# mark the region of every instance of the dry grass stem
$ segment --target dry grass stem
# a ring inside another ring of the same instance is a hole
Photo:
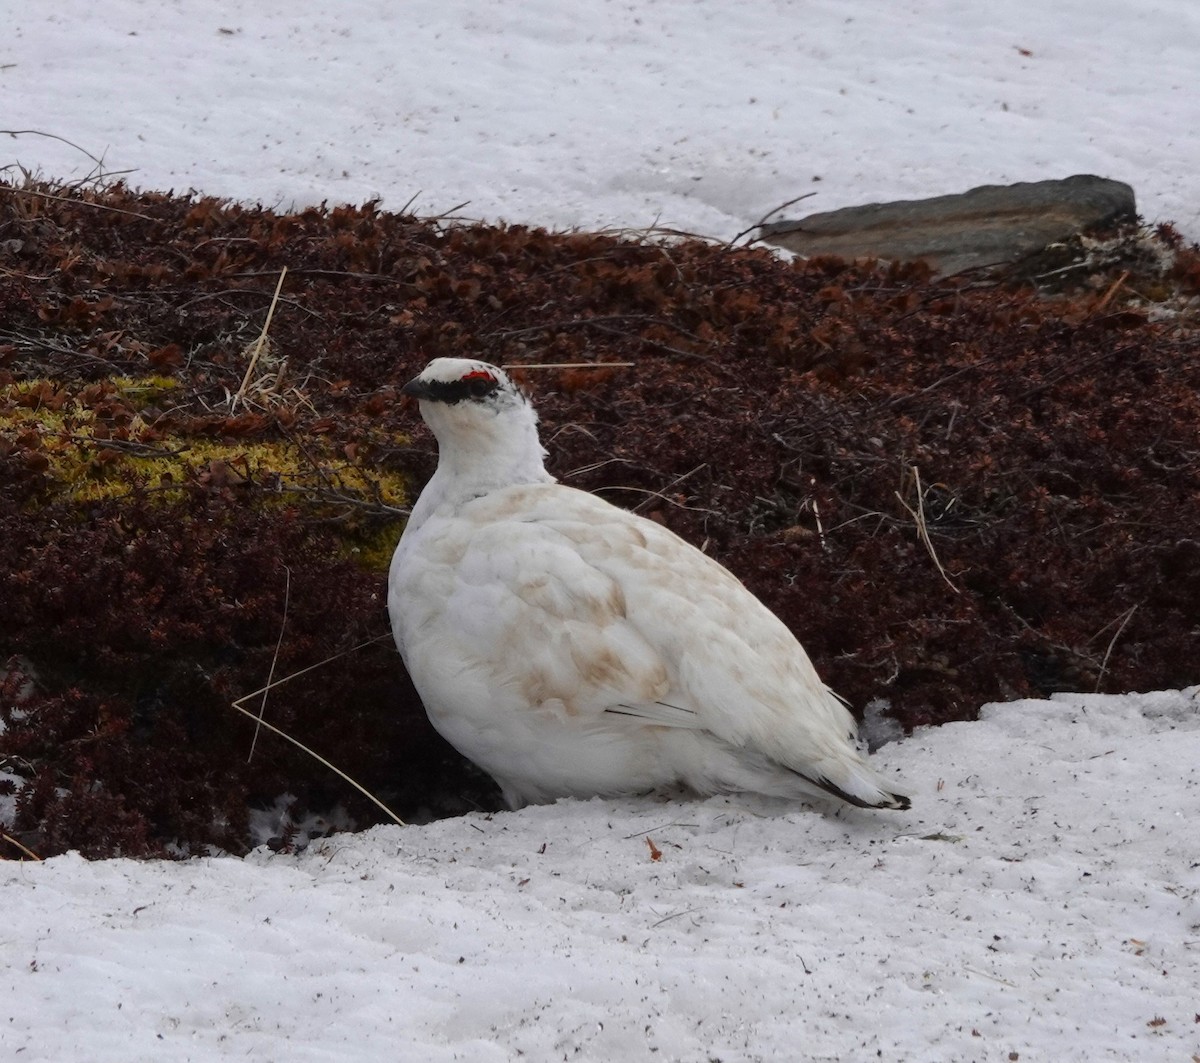
[[[5,129],[0,131],[0,135],[7,135],[14,139],[23,136],[38,136],[58,141],[75,149],[84,155],[98,167],[103,166],[103,159],[97,157],[92,153],[78,144],[62,136],[37,129]]]
[[[665,492],[670,490],[689,478],[698,472],[707,467],[707,463],[702,463],[672,480],[663,490],[664,493],[658,496],[666,499]],[[633,508],[632,512],[636,512],[649,502],[648,498]]]
[[[548,370],[571,369],[616,368],[634,367],[637,363],[633,362],[598,362],[596,363],[554,363],[520,364],[503,367],[507,370]]]
[[[351,653],[391,637],[385,634],[368,640],[273,682],[230,703],[232,708],[256,722],[257,727],[263,727],[294,745],[331,771],[362,794],[399,826],[407,825],[399,816],[378,798],[346,773],[297,739],[262,718],[260,714],[246,708],[242,703],[261,695],[265,698],[268,691]]]
[[[253,375],[254,371],[267,338],[270,326],[278,301],[287,270],[285,265],[281,270],[275,290],[260,334],[255,345],[250,361],[238,392],[232,398],[230,402],[230,414],[234,412],[238,402],[243,400]]]
[[[247,765],[251,762],[263,722],[267,700],[267,694],[271,688],[286,626],[288,612],[290,601],[290,567],[284,564],[285,580],[285,592],[283,614],[278,636],[269,671],[267,684],[264,688],[255,730],[247,757]]]
[[[1117,629],[1108,645],[1102,661],[1093,692],[1099,692],[1107,666],[1109,660],[1116,643],[1127,625],[1139,607],[1140,603],[1132,606],[1123,616]]]
[[[1130,274],[1130,270],[1125,270],[1108,289],[1094,309],[1093,314],[1098,314],[1104,310],[1112,300],[1119,289],[1124,285]]]
[[[11,844],[27,857],[37,862],[42,862],[42,858],[33,852],[17,840],[6,833],[0,832],[0,839]]]
[[[826,538],[818,502],[815,493],[810,500],[818,535],[823,551],[828,552],[829,548]],[[816,480],[814,476],[810,480],[815,492],[816,484]]]
[[[719,511],[704,507],[690,506],[672,499],[663,492],[626,485],[611,485],[613,486],[596,488],[594,493],[599,494],[604,491],[625,491],[642,494],[656,498],[679,509],[694,512],[703,513],[715,516],[721,516]]]
[[[925,547],[943,579],[953,592],[957,594],[961,593],[960,589],[953,583],[944,569],[937,555],[929,535],[924,512],[923,500],[924,492],[921,485],[920,476],[918,467],[914,465],[911,469],[916,487],[917,506],[915,510],[909,505],[899,491],[894,492],[897,498],[912,517],[917,527],[918,536]]]
[[[82,206],[94,209],[133,217],[148,221],[154,221],[150,216],[140,213],[89,200],[62,196],[36,189],[26,188],[6,188],[2,190],[15,195],[27,195],[47,200],[65,203],[73,207]]]

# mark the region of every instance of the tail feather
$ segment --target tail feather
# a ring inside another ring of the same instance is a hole
[[[839,770],[827,772],[817,771],[809,773],[790,770],[826,792],[856,807],[904,810],[912,807],[909,796],[889,790],[884,779],[866,764],[860,761],[836,765]],[[840,778],[836,783],[830,776],[834,774]]]
[[[903,810],[911,808],[911,800],[906,795],[879,789],[876,796],[864,797],[848,792],[825,778],[805,776],[816,786],[852,805],[864,808],[881,808]]]

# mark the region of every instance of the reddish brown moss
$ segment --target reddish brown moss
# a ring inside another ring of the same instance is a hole
[[[877,269],[821,259],[790,266],[761,251],[681,242],[670,247],[515,227],[438,225],[361,206],[290,214],[114,189],[49,200],[6,186],[0,190],[0,512],[0,660],[9,659],[0,767],[23,779],[12,835],[45,855],[74,846],[92,855],[245,846],[247,805],[289,792],[311,809],[342,800],[364,824],[377,812],[300,753],[266,735],[246,766],[251,727],[227,703],[265,683],[284,616],[284,565],[293,575],[277,677],[387,632],[382,572],[350,561],[346,542],[373,542],[399,529],[387,512],[300,495],[279,503],[277,479],[248,465],[213,463],[191,474],[173,498],[133,475],[128,498],[83,506],[56,493],[46,440],[17,428],[11,384],[38,381],[40,410],[83,383],[116,448],[132,446],[135,415],[166,440],[324,442],[368,467],[427,476],[434,462],[433,444],[396,391],[432,355],[474,356],[505,364],[578,360],[633,361],[634,368],[529,373],[558,476],[667,523],[726,563],[797,631],[831,684],[855,703],[885,696],[906,726],[970,717],[984,701],[1063,689],[1176,687],[1200,680],[1200,343],[1186,303],[1200,291],[1200,259],[1167,230],[1176,258],[1165,273],[1114,254],[1049,299],[1026,287],[933,281],[920,266]],[[384,640],[273,692],[267,715],[406,813],[437,814],[496,798],[434,739],[393,650]],[[283,265],[290,271],[270,337],[304,399],[227,412]],[[135,411],[104,380],[167,373],[179,386],[168,401]],[[118,463],[95,448],[93,476],[111,475]],[[33,694],[17,698],[27,661],[36,677]]]

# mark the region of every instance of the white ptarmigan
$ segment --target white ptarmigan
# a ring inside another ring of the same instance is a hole
[[[389,568],[388,607],[398,648],[434,726],[451,744],[495,778],[511,807],[565,797],[633,795],[683,786],[702,794],[745,791],[785,797],[829,794],[863,807],[907,808],[910,802],[867,764],[856,743],[857,725],[841,701],[822,683],[804,650],[786,626],[722,566],[662,526],[558,482],[545,470],[534,407],[501,369],[483,362],[438,357],[402,390],[415,398],[439,445],[439,465],[414,506]]]

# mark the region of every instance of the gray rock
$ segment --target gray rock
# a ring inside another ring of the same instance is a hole
[[[1079,232],[1136,217],[1134,190],[1126,183],[1090,175],[1076,175],[1064,179],[980,187],[961,194],[861,206],[810,215],[798,220],[761,225],[759,238],[804,256],[832,255],[850,259],[869,257],[893,261],[925,260],[937,274],[948,275],[970,269],[1013,262]]]

